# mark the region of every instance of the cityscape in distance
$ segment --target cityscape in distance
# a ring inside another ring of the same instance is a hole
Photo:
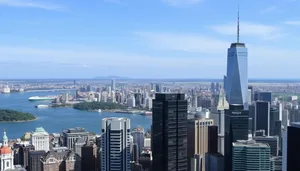
[[[287,20],[281,23],[290,27],[277,28],[272,19],[272,25],[246,22],[251,19],[265,23],[270,17],[283,19],[281,14],[292,15],[286,11],[298,10],[296,2],[292,1],[270,6],[270,2],[262,2],[259,6],[248,0],[229,3],[203,0],[160,0],[140,2],[128,2],[121,0],[108,0],[96,2],[58,1],[0,0],[0,8],[3,9],[4,23],[8,25],[0,29],[0,57],[0,102],[0,171],[300,171],[297,157],[300,152],[300,79],[298,75],[297,60],[282,60],[283,56],[298,55],[297,47],[293,45],[285,47],[283,38],[285,29],[300,25],[298,21]],[[222,23],[234,17],[234,24],[215,25],[215,22]],[[177,32],[141,31],[146,29],[157,30],[169,30],[176,28]],[[189,34],[200,27],[203,33]],[[279,41],[283,48],[278,50]]]

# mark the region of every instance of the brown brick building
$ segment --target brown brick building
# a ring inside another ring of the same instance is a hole
[[[72,151],[62,147],[63,148],[57,148],[54,150],[47,152],[41,160],[42,164],[42,167],[43,171],[81,171],[81,157]]]

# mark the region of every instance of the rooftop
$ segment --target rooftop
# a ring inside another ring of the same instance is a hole
[[[260,143],[256,143],[256,141],[254,140],[239,140],[236,142],[232,143],[233,145],[233,147],[269,147],[269,146],[268,144]]]
[[[78,127],[74,127],[76,128],[70,128],[63,131],[63,132],[68,133],[81,133],[88,132],[84,129],[86,128]]]
[[[46,132],[44,128],[42,127],[37,127],[34,132],[37,133],[45,133]]]

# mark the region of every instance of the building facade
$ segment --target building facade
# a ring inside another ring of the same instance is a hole
[[[208,152],[208,127],[212,125],[213,125],[213,120],[205,118],[205,114],[196,114],[194,119],[190,119],[188,122],[188,160],[190,165],[191,161],[191,160],[194,156],[196,154],[200,155],[202,159],[201,168],[202,166],[202,171],[205,171],[205,153]]]
[[[30,151],[28,155],[29,161],[28,160],[28,165],[29,171],[42,171],[42,167],[41,158],[47,153],[44,151]]]
[[[264,130],[267,136],[271,135],[270,134],[270,103],[266,101],[258,101],[254,102],[255,113],[254,114],[254,131],[263,130]]]
[[[68,149],[62,148],[61,149],[57,149],[55,150],[49,151],[41,158],[42,168],[43,171],[81,171],[81,160],[80,156]]]
[[[73,128],[67,129],[63,131],[63,142],[64,146],[69,148],[70,150],[74,150],[75,143],[76,143],[79,138],[83,138],[85,141],[88,140],[89,135],[89,131],[88,133],[84,128],[78,127]]]
[[[130,120],[127,118],[117,118],[111,117],[113,118],[106,118],[102,119],[102,134],[101,139],[102,137],[101,144],[102,151],[101,154],[101,170],[104,171],[129,171],[130,169]]]
[[[49,136],[48,132],[47,132],[43,129],[45,128],[39,127],[35,129],[36,130],[31,133],[31,144],[36,148],[34,149],[40,151],[38,150],[47,151],[45,152],[49,151],[49,144],[50,144],[49,140]]]
[[[6,133],[4,130],[2,141],[2,145],[0,149],[0,171],[6,171],[4,170],[14,169],[14,155],[13,151],[10,146],[9,148],[8,141],[8,136],[7,138]]]
[[[238,42],[236,43],[232,43],[229,49],[228,48],[227,63],[227,69],[225,85],[225,89],[227,100],[229,104],[243,104],[245,109],[248,109],[248,52],[246,47],[244,43],[240,43]]]
[[[152,116],[152,134],[151,138],[152,142],[151,148],[152,146],[153,161],[152,170],[159,171],[187,171],[188,164],[187,159],[187,102],[185,99],[185,94],[167,93],[156,93],[155,98],[153,101]]]
[[[270,148],[268,144],[257,143],[254,141],[239,141],[233,143],[232,167],[232,171],[244,171],[254,170],[259,171],[259,170],[263,171],[267,171],[271,170],[271,166],[270,159],[271,158],[270,153]]]
[[[230,105],[228,110],[225,110],[225,126],[224,147],[225,165],[225,169],[226,171],[230,171],[232,166],[232,143],[237,141],[238,140],[248,140],[249,124],[249,113],[248,111],[243,109],[243,105]]]
[[[144,128],[140,127],[137,127],[132,130],[133,142],[134,143],[138,145],[138,151],[137,151],[139,155],[141,153],[144,147],[144,142],[145,138],[144,133],[145,135]]]

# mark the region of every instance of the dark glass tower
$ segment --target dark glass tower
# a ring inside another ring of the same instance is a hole
[[[292,123],[290,124],[292,125],[287,127],[287,132],[284,133],[283,148],[282,146],[283,152],[283,166],[282,170],[285,171],[299,171],[300,169],[299,161],[300,145],[299,147],[300,141],[300,137],[299,139],[300,131],[300,123],[298,122],[294,123]]]
[[[153,101],[153,105],[152,112],[153,110],[152,121],[152,133],[153,165],[152,170],[157,171],[187,171],[187,106],[187,102],[184,94],[168,93],[156,93],[155,99]]]
[[[254,124],[254,131],[263,130],[264,130],[266,135],[269,136],[270,134],[270,129],[269,131],[270,125],[270,103],[266,101],[256,101],[254,104],[255,108],[254,119],[255,119]]]
[[[243,104],[238,104],[240,105],[231,105],[230,104],[229,109],[225,110],[225,137],[224,141],[225,141],[224,145],[225,151],[224,150],[225,160],[225,170],[227,171],[231,171],[232,169],[232,143],[237,141],[238,140],[248,140],[249,119],[249,113],[248,111],[243,109]]]

